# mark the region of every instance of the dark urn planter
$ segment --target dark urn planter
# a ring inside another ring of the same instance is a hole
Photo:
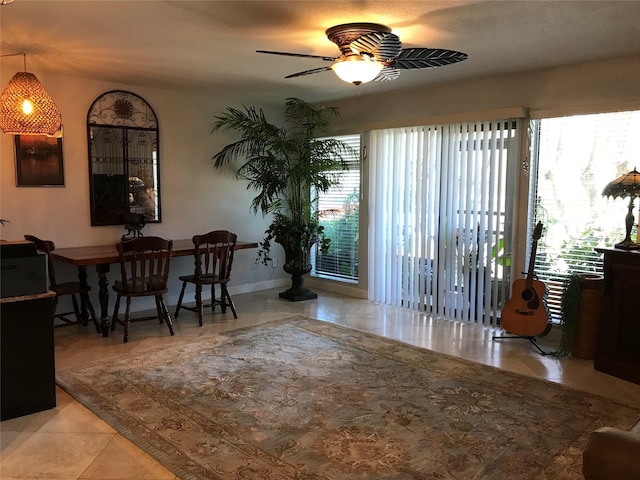
[[[291,274],[292,286],[286,291],[279,293],[279,297],[292,301],[303,301],[317,298],[317,294],[304,286],[304,276],[311,271],[312,267],[310,260],[310,248],[305,251],[299,248],[291,248],[283,245],[285,252],[285,264],[282,269],[287,273]]]

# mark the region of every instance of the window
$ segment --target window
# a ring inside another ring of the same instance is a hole
[[[329,252],[323,255],[316,251],[312,275],[341,281],[358,282],[359,226],[360,176],[360,159],[358,155],[347,160],[348,170],[341,172],[341,179],[340,184],[333,187],[327,192],[317,194],[316,205],[321,225],[324,226],[325,234],[331,241]],[[355,152],[360,152],[360,134],[334,137],[352,147]]]
[[[625,219],[629,199],[610,199],[602,196],[603,189],[610,181],[633,170],[640,158],[640,110],[536,120],[532,121],[532,170],[538,173],[531,176],[530,197],[530,229],[539,220],[545,225],[544,234],[538,243],[535,270],[539,280],[546,284],[548,291],[547,303],[552,321],[557,322],[561,319],[560,305],[563,280],[572,273],[602,273],[602,260],[594,248],[600,246],[611,247],[625,238]],[[636,241],[635,226],[631,238]],[[638,222],[637,204],[634,214]]]

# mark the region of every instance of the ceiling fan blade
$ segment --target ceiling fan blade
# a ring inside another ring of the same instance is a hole
[[[407,49],[403,49],[397,57],[389,62],[388,65],[399,69],[417,69],[439,67],[463,61],[467,59],[468,55],[464,53],[445,49],[417,48],[411,48]]]
[[[309,58],[320,59],[324,61],[329,61],[333,62],[337,57],[333,57],[314,55],[284,52],[270,51],[260,50],[256,50],[256,53],[270,54],[275,55],[288,56],[305,58]]]
[[[377,61],[384,61],[396,58],[402,52],[402,44],[398,36],[392,33],[380,32],[372,32],[361,36],[349,44],[349,47],[359,53],[371,53]]]
[[[400,76],[400,72],[397,68],[391,67],[384,67],[373,81],[391,81],[396,79]]]
[[[332,67],[321,67],[313,69],[304,71],[292,74],[286,76],[283,78],[291,78],[308,75],[325,71],[330,71]]]

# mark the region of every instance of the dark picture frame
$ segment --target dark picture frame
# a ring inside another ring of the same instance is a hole
[[[61,137],[52,137],[44,135],[15,135],[16,182],[16,187],[35,187],[64,186],[63,146]]]

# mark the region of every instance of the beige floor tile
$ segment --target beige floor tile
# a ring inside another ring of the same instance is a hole
[[[1,471],[2,477],[31,478],[29,477],[52,480],[72,478],[77,479],[113,438],[115,434],[97,433],[46,433],[35,432],[19,446],[2,459]]]
[[[117,435],[100,453],[79,478],[83,480],[172,480],[176,477],[146,453],[139,449],[127,439]]]
[[[1,476],[2,480],[44,480],[40,477],[11,477]],[[76,478],[70,477],[68,478],[58,478],[54,480],[77,480]],[[0,475],[1,473],[1,468],[0,470]]]
[[[9,431],[3,429],[0,433],[0,478],[5,478],[2,474],[2,464],[3,460],[23,444],[33,433],[28,431]]]
[[[46,410],[29,415],[19,417],[7,420],[0,423],[0,431],[5,432],[13,431],[26,432],[35,432],[42,428],[46,423],[55,418],[58,413],[60,407],[56,406],[55,408]]]
[[[44,425],[38,432],[57,433],[107,433],[114,434],[116,431],[105,422],[97,417],[85,407],[76,402],[72,402],[60,409],[57,415]]]

